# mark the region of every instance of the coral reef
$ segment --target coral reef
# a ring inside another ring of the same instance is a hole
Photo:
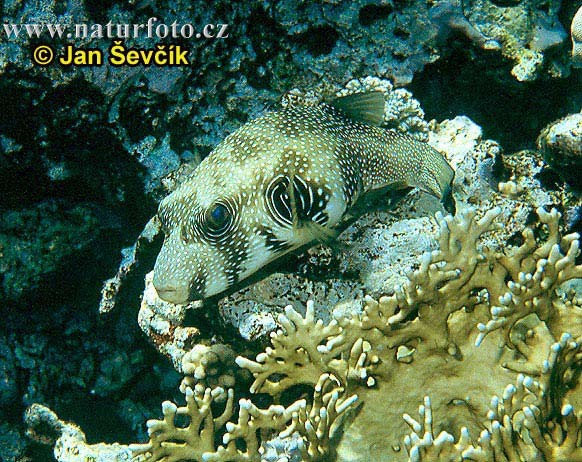
[[[462,428],[457,443],[453,435],[443,430],[436,438],[433,431],[434,425],[430,397],[425,397],[424,404],[419,407],[420,423],[405,413],[404,418],[412,431],[404,440],[410,461],[457,460],[485,461],[498,460],[502,461],[559,460],[581,460],[582,448],[579,441],[579,433],[582,427],[580,416],[571,404],[558,405],[563,399],[561,390],[568,387],[571,375],[580,365],[580,339],[573,341],[569,334],[563,334],[560,341],[551,345],[548,359],[544,361],[544,367],[538,380],[522,374],[518,375],[516,385],[508,384],[501,397],[493,396],[484,426],[475,444],[467,428]]]
[[[258,356],[256,362],[241,360],[239,364],[250,368],[255,376],[253,391],[276,394],[296,380],[311,382],[320,370],[336,374],[346,382],[364,404],[357,417],[345,431],[338,448],[338,460],[366,460],[377,457],[396,457],[403,437],[403,429],[397,417],[407,406],[402,404],[417,399],[419,391],[411,383],[422,384],[422,392],[432,395],[433,408],[442,408],[449,426],[465,426],[473,433],[479,434],[480,424],[476,416],[485,417],[489,399],[515,380],[518,372],[541,373],[543,366],[542,350],[547,356],[552,336],[545,322],[559,332],[567,325],[572,330],[579,330],[580,324],[575,321],[581,307],[561,300],[555,292],[556,284],[561,281],[552,279],[552,267],[560,270],[560,275],[566,278],[580,277],[582,267],[573,264],[577,249],[576,235],[559,237],[557,229],[557,215],[540,212],[540,219],[550,225],[548,242],[533,247],[526,231],[524,244],[504,255],[488,249],[478,250],[477,238],[490,229],[499,210],[488,212],[479,222],[471,214],[455,219],[442,219],[438,250],[425,256],[419,269],[409,276],[409,282],[392,296],[381,298],[379,303],[369,298],[362,317],[329,325],[335,332],[319,328],[320,336],[314,337],[310,330],[301,335],[296,323],[290,335],[276,334],[273,338],[273,350]],[[519,287],[523,309],[500,307],[506,292]],[[537,320],[536,329],[529,329],[517,322],[533,315]],[[539,263],[548,279],[526,274]],[[486,382],[475,383],[468,377],[478,377],[480,369],[491,378]],[[518,283],[519,277],[533,282],[528,289]],[[435,369],[440,372],[429,379],[424,374]],[[482,339],[484,333],[491,335],[496,332],[495,339]],[[296,347],[302,362],[295,355],[287,357]],[[272,371],[277,372],[275,381],[269,380]],[[319,348],[307,348],[307,340]],[[516,334],[530,332],[526,338]]]
[[[73,424],[61,421],[55,413],[45,406],[38,404],[34,404],[27,411],[25,415],[25,421],[28,427],[28,436],[41,443],[54,445],[54,454],[56,459],[60,461],[77,462],[128,462],[132,460],[140,462],[140,457],[134,458],[134,454],[127,445],[98,443],[93,445],[87,443],[85,435],[78,427]]]
[[[406,283],[377,300],[367,296],[362,314],[334,319],[326,324],[316,319],[312,300],[307,303],[305,317],[289,306],[278,321],[281,328],[271,334],[271,346],[253,360],[239,356],[235,362],[255,376],[250,392],[271,395],[276,401],[299,385],[313,391],[309,401],[301,398],[287,406],[274,404],[262,409],[246,398],[239,401],[238,419],[234,423],[234,393],[216,384],[191,388],[192,380],[183,387],[187,405],[181,408],[169,402],[162,405],[164,419],[149,421],[150,443],[132,448],[138,454],[148,454],[148,460],[260,460],[262,439],[275,434],[285,437],[298,431],[302,442],[296,449],[308,460],[331,460],[347,461],[379,459],[404,460],[407,450],[410,460],[437,460],[441,456],[485,460],[492,454],[505,454],[507,460],[549,460],[576,458],[579,451],[575,430],[580,427],[572,410],[581,402],[578,379],[580,342],[570,340],[582,335],[582,307],[573,292],[560,295],[557,288],[582,276],[582,265],[576,265],[579,245],[578,234],[560,234],[558,212],[539,209],[537,226],[524,229],[522,243],[499,250],[484,245],[481,237],[492,231],[501,210],[493,208],[478,220],[475,211],[464,211],[455,217],[438,215],[437,249],[424,255],[418,268],[408,274]],[[194,379],[206,377],[202,349],[196,347],[187,359]],[[409,416],[421,396],[429,396],[420,410],[422,424]],[[438,427],[445,432],[435,437],[432,415],[447,417]],[[342,434],[337,446],[328,444],[343,420]],[[215,415],[211,404],[221,396],[222,410]],[[176,415],[187,416],[187,425],[176,425]],[[215,446],[215,433],[222,434],[223,445]],[[483,422],[489,422],[489,429],[482,432]],[[414,432],[406,435],[406,423]],[[457,444],[451,435],[461,434]],[[488,381],[474,380],[487,375]],[[357,413],[348,411],[358,405]]]
[[[148,430],[151,436],[149,444],[131,446],[135,455],[149,454],[147,461],[188,460],[209,462],[216,461],[260,461],[262,451],[258,432],[279,431],[283,437],[298,432],[303,438],[297,448],[306,460],[319,460],[330,452],[329,440],[339,427],[339,421],[342,415],[356,400],[355,396],[344,398],[339,394],[344,392],[328,375],[322,375],[316,384],[312,403],[308,406],[305,400],[299,400],[287,407],[273,404],[266,409],[257,408],[250,400],[240,400],[238,419],[236,423],[228,421],[233,411],[233,390],[226,392],[220,388],[206,389],[200,394],[189,388],[185,389],[186,406],[179,408],[169,401],[162,404],[164,419],[148,421]],[[228,395],[223,412],[214,418],[211,408],[212,401],[226,393]],[[222,439],[223,445],[216,447],[214,443],[215,434],[223,426],[227,429]],[[176,415],[186,415],[189,424],[185,427],[175,427]],[[240,449],[237,440],[244,441],[244,449]]]
[[[566,77],[569,73],[568,63],[551,53],[552,48],[560,47],[567,39],[567,33],[557,17],[560,5],[556,2],[546,9],[540,6],[546,3],[536,0],[522,1],[515,5],[508,6],[488,0],[478,0],[472,3],[471,10],[467,13],[468,19],[479,26],[483,33],[501,43],[501,54],[506,58],[514,62],[511,74],[520,82],[536,80],[544,72],[556,77]]]

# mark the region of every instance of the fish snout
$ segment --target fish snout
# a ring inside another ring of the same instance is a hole
[[[203,299],[204,287],[203,266],[200,261],[196,257],[196,249],[189,249],[179,241],[171,238],[165,241],[159,254],[154,267],[153,284],[160,298],[165,301],[175,304],[185,304],[191,301]]]

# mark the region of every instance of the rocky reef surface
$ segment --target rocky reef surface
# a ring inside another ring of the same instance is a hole
[[[0,39],[0,293],[3,321],[0,325],[0,459],[8,461],[47,460],[64,460],[127,460],[138,451],[153,460],[359,460],[348,448],[367,447],[366,457],[390,456],[398,460],[494,460],[554,460],[579,457],[579,419],[580,265],[575,232],[581,231],[579,181],[582,91],[576,22],[577,2],[552,0],[228,2],[75,2],[7,0],[0,5],[3,23],[144,23],[153,15],[167,23],[229,23],[228,39],[188,41],[196,64],[186,68],[33,66],[29,57],[37,40],[25,37]],[[148,277],[138,317],[139,299],[159,243],[152,230],[131,247],[159,201],[229,132],[268,109],[370,88],[382,89],[387,97],[384,125],[420,137],[445,154],[456,171],[454,190],[459,215],[448,219],[437,201],[415,190],[405,198],[369,198],[365,214],[345,228],[334,248],[319,246],[285,260],[271,275],[206,307],[168,305],[157,298]],[[123,248],[122,276],[110,283],[109,313],[98,315],[100,283],[114,274]],[[87,38],[74,43],[106,50],[111,41]],[[494,370],[496,379],[484,385],[474,377]],[[153,45],[144,37],[127,42],[137,47]],[[126,443],[151,439],[147,445],[129,448]],[[433,380],[434,371],[442,371],[442,380]]]

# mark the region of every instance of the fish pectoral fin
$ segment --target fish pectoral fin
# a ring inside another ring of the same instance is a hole
[[[312,221],[302,223],[302,227],[307,234],[310,240],[316,241],[323,244],[327,244],[335,240],[339,234],[337,230],[328,228],[320,224],[316,223]]]
[[[402,180],[400,181],[395,181],[390,183],[385,186],[385,190],[388,192],[399,191],[404,189],[408,189],[413,187],[415,187],[407,182],[407,181]]]
[[[356,121],[365,123],[376,126],[380,126],[384,119],[385,95],[379,91],[368,91],[370,92],[352,94],[336,98],[329,103],[333,107],[342,111],[350,118]]]
[[[389,183],[383,184],[379,184],[369,190],[374,192],[374,194],[390,194],[392,193],[410,189],[416,187],[416,185],[413,185],[406,181],[403,180],[399,181],[394,181]],[[419,186],[420,190],[422,188]]]

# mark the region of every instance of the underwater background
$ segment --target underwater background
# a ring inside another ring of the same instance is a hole
[[[188,66],[37,65],[31,59],[34,49],[47,43],[59,51],[69,44],[109,53],[112,38],[56,38],[0,35],[0,460],[7,462],[161,460],[227,461],[510,460],[582,460],[582,392],[579,377],[582,366],[582,265],[576,233],[581,232],[582,131],[582,3],[575,0],[460,0],[150,1],[2,1],[0,5],[2,24],[147,24],[149,17],[166,24],[228,24],[228,37],[168,38],[129,37],[122,44],[135,49],[174,44],[191,50]],[[163,240],[155,217],[158,205],[229,133],[264,113],[292,105],[316,105],[339,96],[378,90],[385,95],[383,127],[409,135],[441,151],[454,170],[455,219],[449,217],[438,199],[420,191],[368,197],[337,239],[284,257],[233,291],[205,302],[174,306],[158,298],[150,274]]]

